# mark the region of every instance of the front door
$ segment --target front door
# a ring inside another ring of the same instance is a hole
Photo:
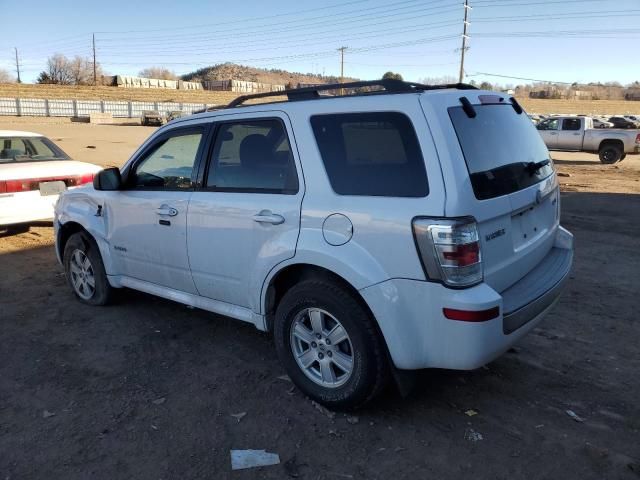
[[[582,148],[583,137],[584,131],[582,127],[584,118],[577,117],[575,118],[566,118],[562,120],[562,125],[558,137],[558,148],[564,150],[581,150]]]
[[[537,127],[541,136],[547,147],[550,150],[558,148],[558,130],[560,122],[558,118],[554,119],[548,119],[540,123]]]
[[[108,238],[114,263],[114,273],[149,282],[189,293],[196,293],[190,271],[187,252],[186,231],[188,204],[193,192],[194,167],[202,149],[205,127],[190,127],[172,130],[154,140],[142,153],[132,166],[127,176],[124,190],[105,193],[105,204],[103,208],[108,227]]]
[[[299,231],[301,203],[304,189],[295,147],[292,143],[289,121],[285,114],[271,113],[263,115],[225,117],[216,127],[214,144],[203,179],[202,189],[194,192],[190,204],[188,219],[188,247],[193,278],[200,295],[260,312],[259,299],[263,280],[275,265],[294,256]]]

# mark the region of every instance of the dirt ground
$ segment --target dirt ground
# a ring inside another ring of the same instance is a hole
[[[640,478],[640,332],[637,278],[640,267],[640,157],[629,157],[617,166],[601,166],[593,155],[556,153],[554,157],[562,178],[563,224],[576,235],[576,259],[571,281],[559,303],[545,321],[506,355],[474,372],[421,371],[416,390],[404,400],[392,389],[355,416],[324,414],[284,379],[270,337],[245,324],[133,291],[122,291],[114,305],[96,309],[76,302],[54,257],[51,224],[37,224],[27,233],[0,238],[0,479],[226,479],[281,478],[332,479],[635,479]],[[125,127],[33,122],[0,122],[0,128],[36,130],[52,137],[76,159],[119,166],[152,129],[145,127]],[[265,449],[280,455],[281,465],[231,472],[229,449]],[[232,414],[247,412],[239,421]]]

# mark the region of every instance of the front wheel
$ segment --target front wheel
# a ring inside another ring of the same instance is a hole
[[[599,153],[599,158],[602,164],[614,164],[622,159],[623,153],[622,149],[618,145],[612,144],[608,144],[600,148]]]
[[[112,292],[112,288],[109,284],[98,247],[94,240],[87,234],[78,231],[70,237],[65,246],[63,258],[66,279],[78,299],[84,303],[92,305],[106,305],[110,299]]]
[[[379,393],[386,383],[388,375],[388,368],[384,343],[368,311],[352,293],[330,280],[320,279],[309,279],[301,282],[290,289],[284,296],[277,308],[274,327],[274,339],[278,355],[293,382],[308,396],[329,408],[348,409],[361,406]]]

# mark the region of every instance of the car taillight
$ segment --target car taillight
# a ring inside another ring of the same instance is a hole
[[[93,182],[94,173],[76,176],[58,177],[35,178],[27,179],[18,179],[14,180],[0,181],[0,193],[17,193],[38,190],[41,182],[63,181],[67,187],[74,187]]]
[[[640,144],[640,134],[637,134],[635,141],[635,143]]]
[[[481,282],[483,277],[482,259],[477,224],[471,216],[457,219],[415,218],[413,222],[413,232],[419,254],[427,277],[432,280],[438,280],[449,286],[456,287],[468,287]]]

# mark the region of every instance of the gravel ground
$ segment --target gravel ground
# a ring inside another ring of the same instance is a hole
[[[334,479],[444,478],[507,479],[640,479],[640,341],[637,275],[640,270],[640,159],[630,157],[617,167],[602,167],[588,154],[558,154],[555,161],[563,175],[563,224],[576,235],[576,256],[572,279],[559,303],[541,326],[498,360],[474,372],[421,371],[415,391],[403,400],[392,388],[368,407],[351,415],[332,414],[317,408],[285,379],[270,337],[242,323],[133,291],[122,291],[112,307],[93,308],[76,302],[53,255],[51,224],[35,224],[29,233],[0,237],[0,479],[226,479],[281,478]],[[230,449],[265,449],[280,455],[281,465],[231,472]],[[69,129],[62,147],[81,151],[86,137]]]

